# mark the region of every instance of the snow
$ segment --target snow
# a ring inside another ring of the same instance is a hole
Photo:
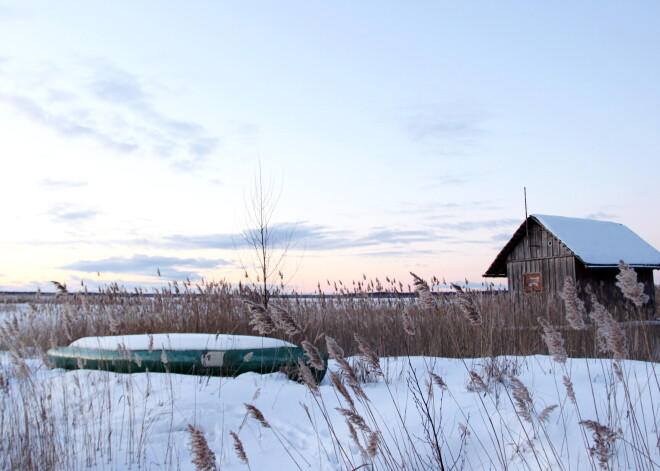
[[[242,350],[287,347],[295,347],[294,344],[279,339],[253,336],[218,334],[219,335],[207,334],[188,333],[182,334],[163,333],[148,335],[130,335],[95,337],[87,337],[79,339],[70,344],[69,347],[111,350],[116,350],[120,347],[130,350]]]
[[[660,265],[660,252],[645,241],[625,225],[613,222],[567,217],[535,214],[531,215],[560,240],[587,265],[617,266],[621,259],[631,266],[647,266]]]
[[[4,442],[30,418],[21,414],[23,404],[35,404],[32,421],[46,420],[46,443],[61,445],[60,456],[67,470],[193,470],[188,423],[201,430],[215,456],[218,470],[248,470],[236,455],[230,430],[240,437],[252,471],[282,469],[325,470],[354,469],[370,461],[362,458],[339,409],[349,407],[326,377],[319,388],[320,396],[314,396],[306,386],[288,380],[283,373],[263,375],[247,373],[234,378],[206,377],[151,373],[122,374],[85,370],[47,370],[39,360],[27,360],[33,380],[23,381],[9,354],[1,353],[0,370],[7,383],[1,396],[6,420],[16,425],[3,429]],[[640,463],[635,461],[633,446],[644,450],[655,465],[646,460],[644,469],[654,469],[660,462],[658,435],[658,383],[654,363],[627,361],[621,363],[625,384],[614,375],[611,360],[570,359],[562,366],[543,356],[467,360],[423,357],[381,358],[381,366],[386,376],[362,384],[369,401],[355,399],[356,411],[364,417],[369,427],[380,430],[382,441],[392,453],[405,461],[418,452],[426,459],[431,456],[419,400],[411,385],[418,384],[426,396],[430,370],[441,377],[447,386],[446,392],[435,386],[429,406],[436,423],[442,452],[449,469],[483,470],[492,469],[598,469],[591,462],[589,447],[593,445],[592,432],[577,424],[581,420],[597,420],[622,434],[612,447],[612,469],[636,469]],[[510,393],[508,374],[516,377],[528,388],[533,401],[535,417],[548,406],[556,405],[547,422],[522,420],[516,412],[516,400]],[[470,369],[482,375],[490,392],[479,392],[470,386]],[[245,404],[252,404],[261,411],[271,428],[265,428],[248,415]],[[570,377],[576,394],[576,405],[568,399],[562,377]],[[374,457],[373,465],[359,469],[386,469],[382,451]],[[413,465],[406,469],[434,469],[438,467]],[[332,360],[328,367],[337,373],[339,366]],[[499,370],[505,373],[489,377],[488,373]],[[327,416],[333,422],[331,428],[323,417]],[[336,436],[343,445],[339,447],[332,438]],[[30,394],[42,395],[32,401]]]

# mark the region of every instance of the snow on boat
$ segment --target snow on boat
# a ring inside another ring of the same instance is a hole
[[[298,379],[298,360],[306,361],[304,349],[280,339],[251,336],[218,334],[158,334],[88,337],[76,340],[67,347],[61,347],[49,350],[47,355],[53,367],[68,369],[96,369],[123,373],[144,372],[163,372],[198,375],[225,376],[236,376],[246,372],[269,373],[282,371],[291,379]],[[309,367],[319,383],[325,374],[325,370],[319,370]]]

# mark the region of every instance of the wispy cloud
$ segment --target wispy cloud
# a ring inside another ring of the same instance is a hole
[[[425,105],[404,109],[401,113],[401,121],[403,130],[412,141],[423,145],[436,153],[446,155],[463,155],[467,147],[476,145],[485,132],[481,124],[483,118],[480,113],[468,106],[456,104],[445,104],[443,105]]]
[[[425,255],[431,256],[432,255],[436,255],[439,253],[449,253],[454,251],[452,250],[419,250],[402,249],[398,250],[388,250],[369,252],[364,252],[360,254],[360,256],[377,258],[384,257],[388,257],[411,258],[420,256]]]
[[[418,215],[423,216],[424,220],[430,222],[434,222],[455,219],[471,212],[478,211],[492,211],[501,209],[501,207],[488,200],[484,201],[453,201],[435,201],[426,203],[412,202],[401,202],[394,208],[388,210],[389,213],[396,214],[401,214]]]
[[[590,219],[594,219],[611,221],[616,220],[616,215],[605,212],[596,212],[584,216],[584,218]]]
[[[373,228],[365,234],[361,235],[349,231],[333,229],[327,226],[310,224],[306,222],[299,223],[283,223],[275,224],[270,227],[270,235],[273,246],[278,247],[288,246],[292,250],[325,251],[391,245],[409,245],[414,243],[436,241],[443,238],[431,231],[416,230],[382,227]],[[205,249],[243,249],[249,247],[242,233],[232,234],[182,235],[172,235],[163,237],[160,242],[151,241],[148,243],[154,243],[170,248]]]
[[[217,150],[220,141],[218,137],[212,135],[199,123],[166,115],[158,110],[155,104],[156,98],[145,89],[144,78],[121,69],[109,61],[97,58],[85,60],[65,68],[55,66],[45,67],[48,71],[40,70],[6,72],[22,79],[13,81],[17,85],[0,87],[0,101],[6,103],[39,125],[48,127],[69,138],[88,138],[114,151],[124,153],[150,154],[169,159],[176,164],[179,170],[197,168],[206,158]]]
[[[463,186],[470,182],[470,178],[466,175],[445,174],[435,178],[433,183],[434,187],[441,186]]]
[[[87,182],[60,180],[48,179],[44,179],[40,182],[42,186],[48,189],[56,190],[70,188],[75,188],[87,186]]]
[[[511,228],[511,234],[520,222],[514,219],[492,219],[494,220],[445,222],[433,224],[428,228],[414,230],[396,227],[373,227],[365,233],[313,224],[308,222],[275,224],[270,227],[270,234],[273,251],[288,247],[289,252],[326,252],[356,249],[363,249],[361,254],[386,253],[399,254],[416,252],[421,253],[442,253],[453,250],[448,248],[468,244],[490,244],[503,240],[511,235],[502,231]],[[155,249],[180,250],[226,250],[230,251],[252,249],[241,232],[231,233],[201,234],[172,234],[159,237],[139,237],[99,241],[99,239],[89,240],[84,238],[74,241],[35,240],[31,243],[59,245],[102,244]],[[57,222],[78,221],[98,216],[95,210],[63,205],[52,209],[49,214]],[[482,236],[473,232],[482,229],[487,229],[487,233]],[[498,229],[496,236],[491,233]]]
[[[191,249],[220,249],[229,250],[243,246],[245,242],[241,234],[208,234],[206,235],[172,235],[163,237],[160,243],[156,241],[156,244],[170,248]],[[153,243],[153,241],[144,241],[147,243]]]
[[[76,205],[65,204],[62,204],[51,207],[48,213],[52,220],[56,222],[79,222],[91,219],[98,215],[98,211],[93,209],[86,208],[82,208]]]
[[[517,219],[493,219],[491,220],[467,221],[450,222],[440,223],[434,226],[439,229],[462,232],[467,232],[482,229],[494,229],[506,227],[510,227],[520,225],[521,221]]]
[[[157,276],[159,269],[162,278],[169,279],[200,278],[198,270],[218,268],[222,266],[232,265],[232,263],[223,259],[189,258],[183,258],[159,256],[151,256],[139,254],[129,258],[115,257],[90,261],[80,261],[61,267],[63,269],[94,273],[98,272],[103,273],[128,274],[144,276]]]
[[[12,106],[21,113],[33,121],[37,123],[50,128],[67,137],[85,137],[93,139],[108,148],[119,152],[126,153],[134,151],[139,147],[136,144],[118,139],[110,132],[106,132],[87,123],[84,123],[80,116],[63,112],[53,112],[40,105],[35,101],[24,96],[14,95],[15,96],[0,93],[0,101],[4,102]]]
[[[513,235],[513,232],[505,232],[494,235],[491,240],[495,242],[501,242],[510,240]]]

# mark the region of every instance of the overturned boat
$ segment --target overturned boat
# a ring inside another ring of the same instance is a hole
[[[169,334],[155,334],[87,337],[76,340],[67,347],[61,347],[49,350],[46,355],[54,368],[75,369],[93,369],[125,373],[148,372],[161,372],[196,375],[223,376],[233,377],[247,372],[265,373],[284,372],[290,379],[299,380],[299,361],[306,362],[305,350],[281,339],[251,336],[219,334],[171,333]],[[325,370],[309,367],[316,380],[320,382],[325,374]],[[327,355],[322,358],[327,366]]]

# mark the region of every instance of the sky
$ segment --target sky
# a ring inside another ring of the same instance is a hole
[[[53,290],[51,280],[97,288],[111,283],[151,289],[171,280],[241,280],[246,270],[255,279],[243,234],[251,226],[255,178],[269,189],[276,257],[284,236],[291,235],[282,271],[290,288],[312,292],[319,282],[328,291],[327,281],[390,277],[410,284],[412,271],[423,277],[476,283],[525,217],[523,189],[527,188],[528,213],[593,218],[620,222],[660,249],[657,188],[660,167],[660,2],[458,1],[288,1],[70,1],[0,1],[0,191],[0,290]]]

